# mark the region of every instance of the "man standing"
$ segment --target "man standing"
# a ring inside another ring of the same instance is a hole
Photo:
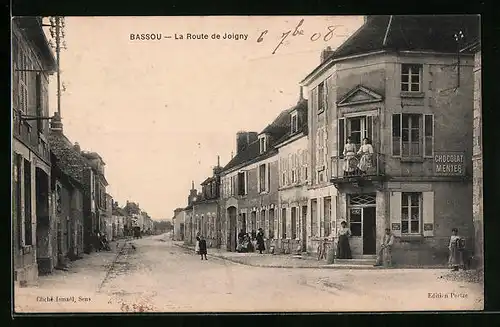
[[[386,228],[381,247],[378,253],[377,258],[376,264],[373,266],[380,266],[384,265],[384,266],[388,267],[392,266],[392,248],[394,241],[394,236],[389,228]]]

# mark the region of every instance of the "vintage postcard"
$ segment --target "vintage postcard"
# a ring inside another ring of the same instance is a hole
[[[358,16],[45,17],[12,17],[12,201],[13,313],[154,312],[385,312],[398,311],[483,310],[483,242],[480,17],[476,15],[410,16]]]

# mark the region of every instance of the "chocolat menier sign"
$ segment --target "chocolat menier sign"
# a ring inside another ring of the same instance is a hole
[[[462,152],[439,152],[434,154],[434,174],[442,176],[461,176],[465,175],[465,154]]]

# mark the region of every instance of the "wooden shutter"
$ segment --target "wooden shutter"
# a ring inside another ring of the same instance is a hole
[[[430,114],[428,115],[424,115],[423,120],[423,153],[424,157],[431,157],[433,156],[434,146],[434,121],[433,116],[434,115]],[[429,119],[430,126],[427,126],[426,122],[428,121]]]
[[[325,125],[323,128],[323,137],[324,141],[323,142],[323,153],[324,159],[323,163],[325,168],[325,172],[324,173],[326,179],[326,175],[327,173],[329,164],[328,155],[328,148],[327,144],[328,140],[328,131],[327,124],[325,124]]]
[[[272,164],[268,163],[266,165],[266,183],[266,192],[270,192],[270,186],[271,170],[271,165]]]
[[[434,236],[434,192],[423,192],[422,195],[422,213],[421,211],[422,216],[423,226],[421,227],[423,231],[423,235],[426,237]]]
[[[391,225],[389,227],[395,236],[401,236],[401,201],[402,196],[401,192],[391,192],[390,201],[390,221]]]
[[[344,146],[346,141],[345,132],[345,120],[344,118],[340,118],[339,120],[338,118],[338,151],[337,153],[339,157],[343,157]]]
[[[257,193],[258,195],[261,191],[260,182],[260,165],[257,165]]]
[[[392,116],[391,129],[391,147],[392,151],[391,152],[393,156],[398,156],[398,157],[402,155],[402,127],[401,114],[393,114]]]
[[[375,153],[379,153],[380,151],[380,132],[379,130],[380,126],[379,124],[380,120],[380,116],[378,115],[374,115],[376,116],[372,116],[372,137],[371,135],[372,145]]]
[[[244,193],[245,195],[248,194],[248,171],[245,171],[244,174]]]

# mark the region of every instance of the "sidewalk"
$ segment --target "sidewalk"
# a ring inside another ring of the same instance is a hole
[[[221,249],[211,248],[208,251],[208,257],[214,257],[249,266],[269,268],[305,268],[328,269],[368,269],[372,270],[381,269],[387,269],[387,268],[365,264],[355,264],[341,263],[327,264],[325,260],[318,261],[315,256],[283,255],[261,254],[255,252],[251,253],[245,253],[229,252]],[[399,266],[394,268],[407,269],[438,269],[445,268],[445,266],[423,266],[419,267],[403,266]],[[194,251],[194,246],[185,245],[183,242],[174,241],[173,244],[179,247]]]
[[[119,256],[121,251],[131,241],[126,239],[110,242],[111,251],[93,252],[89,254],[84,254],[83,258],[69,263],[67,270],[54,270],[52,274],[39,277],[36,283],[27,287],[14,287],[14,304],[15,312],[67,312],[76,311],[85,312],[102,310],[104,304],[109,306],[109,296],[99,295],[99,290],[113,264]],[[63,299],[69,299],[65,302]]]

